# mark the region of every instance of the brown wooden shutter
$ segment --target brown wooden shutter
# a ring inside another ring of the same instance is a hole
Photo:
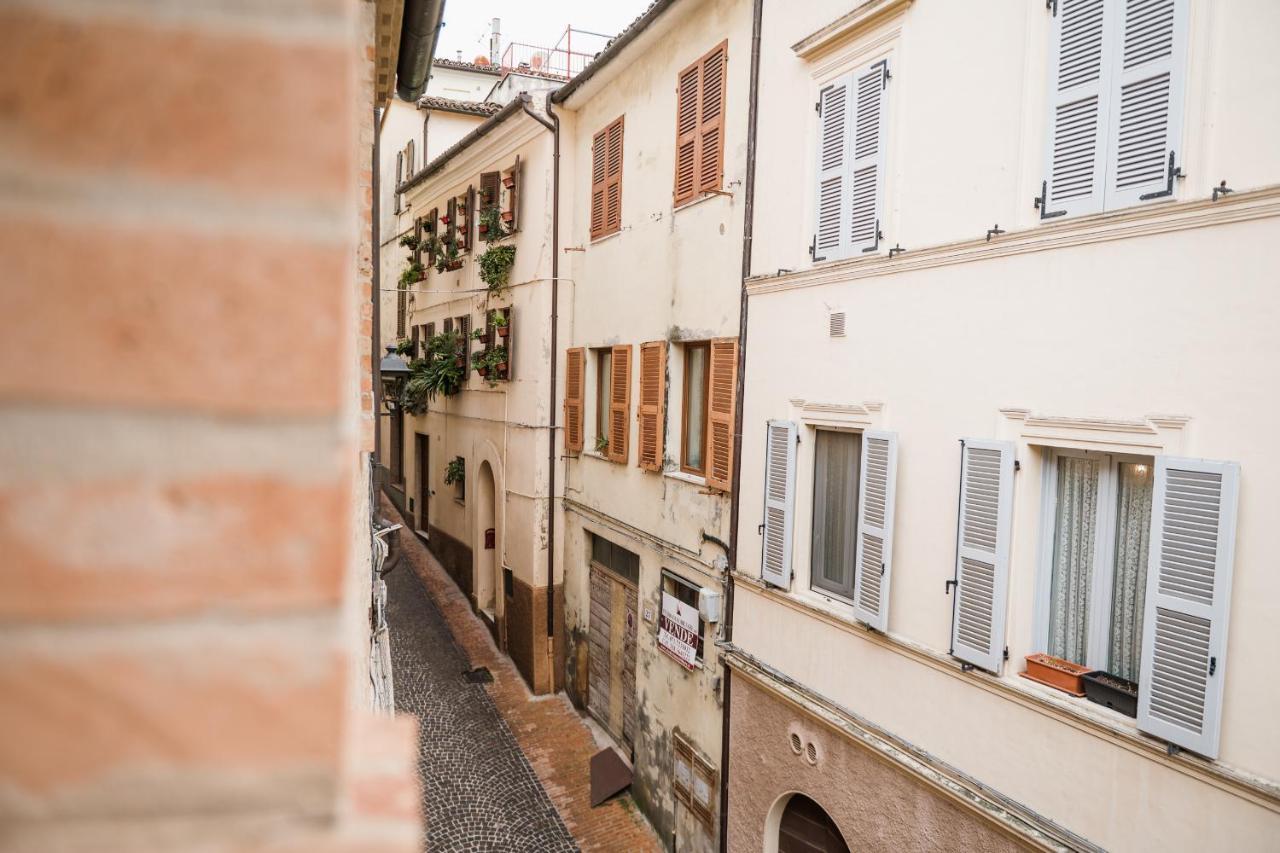
[[[605,234],[605,198],[606,154],[608,135],[607,127],[594,136],[592,148],[592,175],[590,227],[591,240]]]
[[[612,461],[626,463],[629,457],[629,439],[630,369],[631,345],[613,346],[611,352],[611,396],[609,410],[610,414],[607,457]]]
[[[476,208],[476,192],[474,186],[469,186],[464,197],[462,223],[462,240],[461,247],[463,251],[469,251],[472,247],[474,229],[473,224],[476,219],[474,215]]]
[[[438,224],[439,212],[438,208],[432,208],[428,216],[426,229],[427,233],[433,237],[438,233]],[[428,249],[428,265],[434,266],[437,256],[433,239]]]
[[[414,237],[418,241],[412,253],[412,261],[420,264],[422,260],[423,218],[419,217],[414,220]]]
[[[443,332],[447,334],[453,331],[453,324],[454,322],[452,317],[448,317],[443,320]]]
[[[727,69],[727,40],[710,52],[701,62],[701,95],[699,101],[699,111],[698,144],[699,148],[698,177],[698,191],[705,192],[719,190],[722,184],[724,140],[723,136],[724,120],[725,80]]]
[[[411,358],[415,359],[419,357],[420,337],[420,328],[418,325],[414,325],[411,330],[412,346],[412,353]]]
[[[645,470],[661,472],[663,465],[664,424],[663,419],[667,341],[656,341],[642,344],[640,348],[640,382],[637,418],[639,423],[638,432],[638,466]]]
[[[727,491],[730,487],[734,441],[733,429],[737,363],[737,338],[723,338],[713,340],[710,345],[708,425],[707,430],[706,479],[709,486]]]
[[[425,325],[425,336],[428,341],[435,336],[435,322],[430,322]],[[425,342],[424,347],[425,349]]]
[[[401,284],[397,294],[397,316],[396,320],[397,324],[397,337],[403,339],[406,333],[407,301],[407,291],[405,285]]]
[[[677,85],[676,158],[674,200],[677,205],[692,198],[696,194],[699,182],[697,173],[700,81],[701,59],[680,73]]]
[[[500,172],[484,172],[480,176],[480,211],[499,206]]]
[[[609,128],[605,191],[605,221],[606,233],[612,233],[620,230],[623,162],[623,141],[624,123],[621,117]]]
[[[511,219],[508,230],[514,232],[518,230],[519,224],[519,195],[521,187],[521,161],[518,155],[511,171],[512,183],[508,196],[509,202],[508,210],[511,214]]]
[[[459,351],[464,360],[464,369],[469,370],[471,319],[470,315],[464,315],[457,318],[457,326],[460,332],[461,338],[459,344]]]
[[[393,212],[398,214],[401,210],[401,195],[399,190],[399,186],[403,180],[403,151],[397,153],[396,170],[396,184],[393,188],[393,195],[394,205]]]
[[[584,437],[583,425],[584,409],[584,386],[585,350],[581,348],[569,348],[566,353],[565,398],[564,402],[565,422],[564,440],[566,452],[578,452],[583,449]]]
[[[447,205],[447,216],[449,220],[447,228],[447,237],[450,242],[455,242],[457,239],[457,228],[458,224],[457,217],[457,209],[456,198],[450,198]]]

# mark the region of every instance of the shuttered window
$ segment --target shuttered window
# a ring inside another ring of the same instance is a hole
[[[437,254],[435,242],[435,237],[439,230],[439,212],[438,208],[432,208],[427,215],[424,225],[424,233],[428,235],[427,254],[427,266],[434,267],[437,258]]]
[[[767,426],[764,485],[762,560],[762,580],[785,589],[790,586],[794,503],[796,425],[787,421],[770,421]]]
[[[1043,219],[1123,208],[1146,201],[1172,197],[1174,177],[1181,164],[1177,150],[1181,135],[1187,32],[1188,0],[1055,0],[1051,30],[1049,108],[1044,189],[1038,201]]]
[[[393,212],[397,213],[401,212],[402,197],[398,186],[403,182],[404,160],[404,152],[397,152],[395,184],[393,187]]]
[[[880,631],[887,631],[892,554],[896,485],[897,435],[891,432],[869,430],[863,433],[860,465],[861,477],[858,506],[857,545],[855,565],[854,616]]]
[[[508,232],[515,233],[519,228],[519,209],[521,185],[521,161],[519,156],[517,155],[514,165],[504,176],[503,182],[506,189],[506,205],[503,212],[509,220],[505,223]]]
[[[660,472],[663,466],[664,440],[664,417],[665,381],[667,341],[656,341],[640,344],[640,380],[637,418],[638,422],[638,446],[637,463],[642,469]]]
[[[476,192],[474,186],[468,188],[466,194],[459,199],[458,212],[460,219],[458,225],[461,237],[460,247],[461,251],[469,251],[472,247],[476,205]]]
[[[620,117],[593,137],[590,235],[592,240],[620,231],[622,181],[624,119]]]
[[[1137,723],[1140,729],[1212,759],[1218,756],[1240,467],[1234,463],[1157,456],[1148,567]]]
[[[680,72],[677,79],[676,148],[674,202],[677,206],[704,192],[719,190],[722,186],[723,170],[724,120],[727,65],[727,40]]]
[[[565,413],[565,452],[578,452],[583,449],[584,439],[583,421],[584,409],[585,350],[581,348],[570,348],[566,354],[566,369],[564,409]]]
[[[497,235],[487,233],[484,214],[491,209],[501,209],[500,196],[501,181],[499,172],[485,172],[480,175],[480,184],[479,184],[477,225],[480,238],[486,241],[495,239]]]
[[[1015,450],[1011,442],[965,439],[962,444],[961,490],[951,646],[951,654],[963,661],[998,674],[1003,660]]]
[[[881,60],[835,79],[820,90],[817,104],[818,118],[814,229],[810,250],[815,261],[835,260],[877,251],[881,241],[885,162],[885,134],[889,77],[888,60]]]
[[[626,463],[628,459],[629,447],[630,401],[630,366],[632,349],[631,345],[619,345],[611,348],[609,387],[608,436],[607,456],[612,461]]]
[[[684,359],[684,375],[681,470],[699,476],[704,476],[706,467],[708,396],[709,384],[709,342],[686,344],[683,349]]]
[[[706,470],[706,479],[708,486],[728,491],[731,484],[734,447],[734,416],[738,352],[736,338],[713,339],[710,344]]]

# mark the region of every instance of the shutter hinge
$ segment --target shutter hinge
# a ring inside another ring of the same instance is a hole
[[[885,575],[886,569],[886,565],[882,561],[881,568],[881,576]]]
[[[1216,657],[1211,657],[1209,663],[1209,668],[1208,673],[1211,677],[1215,674],[1216,668]]]
[[[818,116],[820,117],[822,113],[822,102],[820,97],[815,103],[815,110]]]
[[[1003,650],[1003,660],[1008,661],[1010,657],[1009,649],[1006,645]]]
[[[816,255],[816,234],[813,235],[809,249],[809,253],[813,261],[817,262],[825,260],[825,256],[821,257]]]
[[[1158,198],[1172,196],[1175,178],[1182,177],[1181,168],[1176,166],[1176,152],[1171,150],[1168,157],[1167,178],[1166,188],[1160,191],[1142,194],[1138,197],[1140,201],[1152,200]]]
[[[959,580],[955,579],[950,579],[945,582],[945,594],[950,595],[953,587],[958,587]]]
[[[1051,11],[1052,15],[1056,17],[1058,9],[1058,0],[1045,0],[1045,6],[1047,10]]]
[[[1021,465],[1020,460],[1014,459],[1014,469],[1015,473],[1021,471]]]
[[[1034,199],[1034,207],[1040,211],[1040,219],[1046,219],[1066,215],[1066,210],[1047,212],[1047,180],[1042,181],[1042,194]]]

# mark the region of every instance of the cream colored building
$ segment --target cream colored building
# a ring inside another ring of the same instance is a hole
[[[718,795],[722,726],[718,613],[698,611],[720,600],[729,532],[733,404],[740,297],[751,14],[748,2],[657,2],[572,82],[551,96],[562,127],[561,217],[567,226],[561,270],[569,306],[561,339],[564,438],[562,555],[566,630],[565,685],[572,700],[595,719],[633,764],[632,793],[665,842],[682,851],[714,850],[718,843]]]
[[[799,835],[821,826],[832,849],[946,849],[1268,850],[1280,840],[1280,759],[1274,653],[1280,642],[1270,512],[1280,504],[1280,461],[1268,415],[1280,376],[1276,242],[1280,239],[1280,61],[1273,46],[1280,10],[1274,3],[1194,0],[1061,0],[972,4],[881,0],[795,4],[765,0],[747,346],[731,645],[728,850],[788,850]],[[1128,713],[1029,679],[1028,656],[1044,653],[1136,682],[1136,707]]]

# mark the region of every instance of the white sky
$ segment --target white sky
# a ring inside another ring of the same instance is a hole
[[[501,18],[502,47],[513,41],[550,48],[558,41],[566,26],[613,36],[638,16],[649,4],[651,0],[446,0],[443,25],[436,50],[436,57],[454,59],[458,50],[462,50],[462,59],[469,61],[479,54],[487,54],[491,18]],[[603,39],[595,39],[589,44],[581,46],[585,52],[594,53],[603,47]]]

